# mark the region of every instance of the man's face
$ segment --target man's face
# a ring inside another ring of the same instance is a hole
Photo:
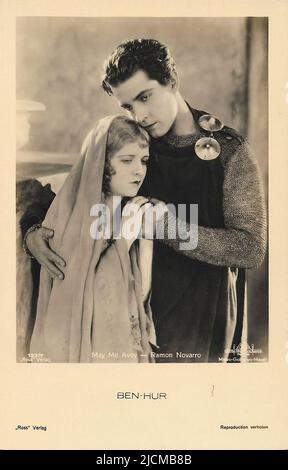
[[[116,87],[112,89],[114,95],[120,106],[127,110],[133,119],[135,119],[153,138],[157,138],[166,134],[172,126],[176,118],[178,109],[176,97],[176,87],[171,84],[162,85],[156,80],[149,78],[145,71],[139,70],[127,80]]]

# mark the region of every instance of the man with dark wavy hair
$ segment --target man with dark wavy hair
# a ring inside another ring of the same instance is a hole
[[[247,141],[233,129],[222,125],[218,119],[206,112],[194,109],[183,98],[179,89],[179,81],[174,61],[167,47],[155,40],[149,39],[138,39],[121,43],[107,60],[102,85],[107,94],[115,97],[120,106],[124,109],[148,131],[151,137],[150,159],[146,179],[141,190],[143,194],[165,203],[198,205],[198,246],[193,249],[181,249],[179,233],[191,228],[191,219],[183,220],[170,210],[164,216],[165,240],[155,240],[151,304],[159,347],[155,354],[157,362],[227,362],[233,344],[245,343],[246,325],[245,300],[245,268],[257,268],[264,258],[266,246],[266,226],[263,191],[259,171]],[[50,251],[38,229],[27,236],[27,244],[31,253],[39,260],[48,259]],[[168,228],[177,223],[178,231],[172,239]],[[61,259],[54,254],[52,260],[60,263]],[[54,266],[55,272],[60,273],[58,267]]]

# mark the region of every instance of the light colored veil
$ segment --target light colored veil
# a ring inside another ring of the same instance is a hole
[[[39,294],[36,320],[31,342],[30,351],[42,353],[54,362],[89,362],[89,347],[93,309],[93,297],[91,293],[93,286],[95,268],[100,257],[103,244],[103,240],[94,240],[90,235],[90,227],[93,220],[90,215],[91,206],[102,202],[102,186],[108,131],[115,116],[108,116],[98,121],[96,125],[88,135],[83,144],[79,161],[75,164],[62,187],[51,205],[44,221],[43,225],[54,230],[54,236],[51,240],[50,246],[55,252],[60,254],[66,262],[65,279],[52,279],[45,269],[41,269]]]

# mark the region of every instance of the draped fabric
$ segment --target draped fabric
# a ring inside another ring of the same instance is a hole
[[[79,161],[75,164],[48,211],[43,225],[54,230],[54,236],[50,244],[52,249],[66,260],[65,276],[64,280],[52,279],[45,269],[41,269],[36,321],[31,342],[30,352],[42,354],[50,362],[151,362],[150,354],[149,336],[153,329],[151,313],[144,310],[141,288],[141,276],[137,261],[138,251],[136,246],[132,246],[129,253],[124,240],[118,240],[110,246],[103,239],[95,240],[90,234],[90,229],[93,219],[89,213],[93,205],[103,203],[102,186],[108,131],[114,117],[109,116],[100,120],[88,135],[83,145]]]

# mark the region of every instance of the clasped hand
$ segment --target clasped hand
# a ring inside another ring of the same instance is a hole
[[[136,196],[125,205],[122,212],[121,231],[122,237],[125,238],[129,250],[134,241],[139,237],[149,239],[154,239],[156,230],[156,225],[158,221],[168,209],[166,204],[154,198],[146,198],[142,196]],[[52,278],[57,277],[64,280],[64,273],[60,268],[64,268],[66,264],[65,260],[50,248],[49,241],[54,235],[54,231],[46,227],[42,227],[30,233],[29,233],[26,239],[26,243],[29,250],[41,266],[44,267]]]

